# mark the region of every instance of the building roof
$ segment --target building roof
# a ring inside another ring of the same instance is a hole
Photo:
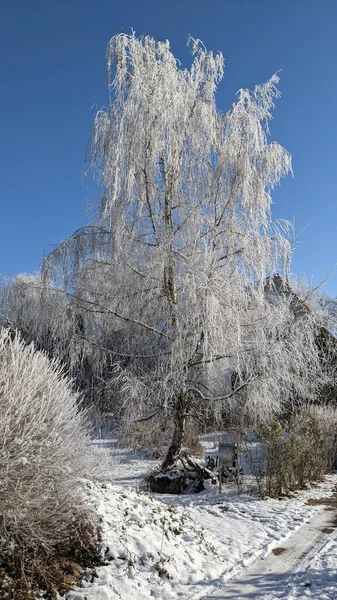
[[[312,311],[306,303],[300,299],[296,293],[292,289],[288,282],[283,279],[279,274],[276,274],[268,278],[264,289],[266,293],[276,294],[280,293],[290,299],[290,305],[295,315],[299,317],[304,316],[307,314],[312,314]],[[320,327],[323,334],[326,335],[328,334],[334,341],[337,341],[334,335],[325,327],[322,324]]]

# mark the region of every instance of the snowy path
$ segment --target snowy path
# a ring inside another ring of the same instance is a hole
[[[273,600],[279,598],[304,598],[308,596],[313,597],[309,590],[311,586],[310,577],[310,561],[306,563],[305,581],[301,582],[302,592],[299,597],[290,581],[294,569],[305,555],[310,553],[312,559],[318,551],[330,543],[329,535],[322,530],[334,527],[335,512],[323,509],[313,517],[311,521],[305,523],[285,542],[280,545],[285,550],[276,556],[272,551],[267,556],[259,559],[237,579],[212,590],[208,596],[199,596],[200,600],[210,600],[214,598],[244,600],[252,599],[259,600]],[[298,571],[297,576],[301,578],[304,573]],[[291,595],[288,594],[290,586],[293,588]],[[331,596],[323,596],[329,598]]]

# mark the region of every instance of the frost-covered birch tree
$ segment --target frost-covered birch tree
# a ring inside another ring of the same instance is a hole
[[[275,99],[279,97],[277,75],[252,91],[240,90],[230,110],[224,114],[216,107],[215,94],[224,71],[223,54],[208,52],[199,40],[189,39],[193,57],[191,69],[183,69],[170,50],[169,43],[122,33],[112,38],[107,47],[109,102],[95,117],[88,159],[102,191],[90,225],[63,242],[45,257],[43,273],[74,298],[83,311],[92,314],[101,329],[108,322],[114,365],[109,384],[127,427],[136,422],[156,423],[166,428],[171,440],[163,465],[164,470],[174,463],[183,443],[187,416],[193,413],[219,415],[237,397],[253,415],[266,415],[278,410],[291,393],[296,377],[306,395],[314,393],[305,383],[306,365],[304,360],[303,339],[305,330],[307,350],[315,347],[309,325],[286,338],[285,329],[293,318],[287,304],[266,302],[264,288],[267,275],[288,270],[290,261],[290,245],[287,240],[287,222],[273,222],[271,211],[271,191],[291,169],[291,156],[281,145],[268,140],[270,122]],[[314,388],[312,373],[318,367],[314,348],[309,385]]]

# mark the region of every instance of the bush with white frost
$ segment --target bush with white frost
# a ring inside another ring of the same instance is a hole
[[[97,539],[97,529],[75,492],[78,477],[88,474],[92,467],[91,444],[84,413],[79,410],[79,395],[73,392],[71,384],[57,361],[51,361],[42,353],[35,351],[33,345],[28,346],[17,336],[13,337],[8,330],[2,329],[0,335],[0,553],[2,565],[15,571],[18,567],[59,556],[73,555],[76,544],[82,548],[94,550]]]
[[[255,478],[261,497],[277,497],[297,489],[303,489],[309,483],[321,480],[325,474],[331,472],[336,455],[337,446],[336,441],[337,413],[336,409],[330,406],[305,404],[290,416],[290,420],[282,425],[278,420],[272,419],[257,426],[254,431],[253,436],[249,436],[244,443],[244,452],[252,473]]]

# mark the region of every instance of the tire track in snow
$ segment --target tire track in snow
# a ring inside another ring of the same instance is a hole
[[[279,594],[282,586],[283,591],[287,589],[289,579],[298,562],[318,545],[326,534],[322,530],[327,527],[331,527],[335,512],[322,509],[319,513],[299,527],[294,534],[281,544],[284,551],[277,555],[271,551],[263,558],[258,558],[249,569],[240,572],[235,579],[214,588],[206,595],[199,595],[199,600],[210,600],[214,598],[225,600],[258,600],[284,597]],[[279,547],[274,543],[274,548]]]

